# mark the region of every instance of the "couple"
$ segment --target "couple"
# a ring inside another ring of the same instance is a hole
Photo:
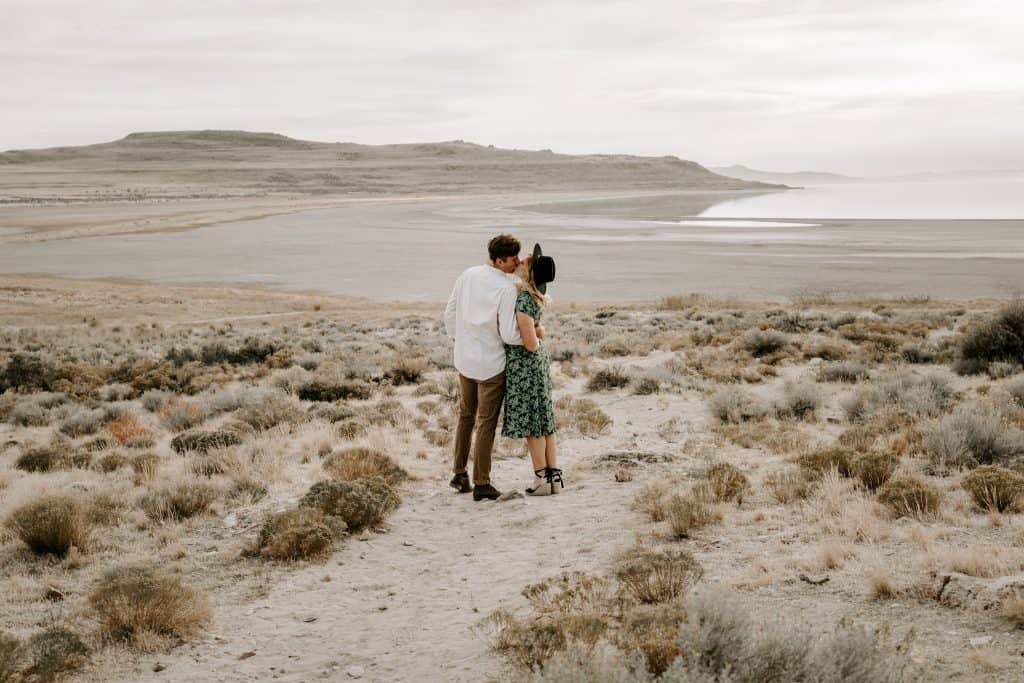
[[[551,396],[548,355],[542,344],[544,330],[540,322],[542,309],[547,304],[546,287],[556,277],[554,259],[542,254],[539,243],[527,259],[519,259],[520,242],[510,235],[498,235],[488,243],[490,264],[471,267],[458,277],[445,310],[445,326],[448,336],[454,339],[454,365],[459,374],[460,406],[454,449],[454,477],[449,484],[460,493],[473,492],[474,501],[499,499],[501,492],[490,483],[491,458],[497,424],[503,401],[505,406],[502,436],[526,439],[535,475],[531,486],[525,489],[528,495],[548,495],[564,488],[561,471],[556,467],[554,414]],[[472,486],[466,470],[475,427]]]

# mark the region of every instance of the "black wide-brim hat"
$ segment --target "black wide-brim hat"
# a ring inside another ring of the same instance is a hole
[[[537,290],[542,294],[546,294],[547,283],[554,281],[556,272],[554,259],[548,256],[542,254],[541,246],[537,242],[534,246],[532,255],[530,272],[531,278]]]

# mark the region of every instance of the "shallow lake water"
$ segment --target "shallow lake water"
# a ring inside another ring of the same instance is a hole
[[[930,200],[935,190],[889,188],[883,192],[834,186],[767,194],[687,193],[532,203],[523,195],[503,200],[470,198],[362,204],[211,226],[184,232],[140,234],[0,246],[0,272],[45,273],[86,277],[112,276],[171,282],[243,282],[387,299],[440,301],[446,298],[454,278],[467,266],[485,262],[487,239],[500,231],[518,235],[528,250],[538,240],[558,262],[558,277],[550,292],[563,300],[636,301],[697,291],[712,295],[778,299],[823,292],[835,295],[964,297],[1017,295],[1024,291],[1024,210],[1008,187],[962,190],[992,200],[972,213],[959,195],[957,220],[937,219]],[[887,200],[860,210],[861,217],[842,217],[873,195]]]

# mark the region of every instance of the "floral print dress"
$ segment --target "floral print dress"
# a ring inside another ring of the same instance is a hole
[[[502,436],[510,438],[541,437],[556,433],[552,401],[548,353],[542,344],[535,352],[531,352],[521,345],[506,345],[506,393]],[[516,313],[525,313],[539,323],[542,310],[528,291],[520,291],[516,301]]]

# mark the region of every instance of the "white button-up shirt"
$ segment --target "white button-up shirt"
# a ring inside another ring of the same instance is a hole
[[[459,373],[470,379],[487,380],[505,370],[505,344],[522,345],[516,317],[515,306],[518,291],[511,277],[491,265],[473,266],[463,272],[456,282],[445,309],[445,327],[448,336],[454,339],[454,364]]]

